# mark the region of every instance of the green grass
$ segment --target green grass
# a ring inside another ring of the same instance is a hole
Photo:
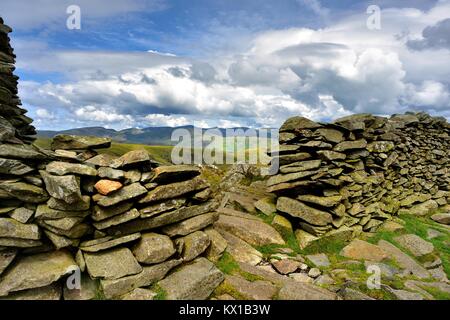
[[[232,275],[239,275],[246,279],[247,280],[253,282],[258,280],[262,280],[263,279],[259,276],[251,274],[240,269],[239,265],[229,253],[225,251],[221,258],[219,260],[216,264],[216,267],[220,270],[225,274]]]
[[[167,294],[159,285],[155,284],[150,289],[156,293],[156,294],[153,300],[167,300]]]
[[[414,234],[429,242],[431,242],[442,261],[444,270],[450,279],[450,249],[446,242],[450,241],[450,233],[445,227],[433,221],[427,216],[421,217],[410,215],[401,215],[399,218],[405,222],[404,229],[394,232],[381,231],[376,233],[373,237],[369,238],[368,241],[375,244],[380,240],[385,240],[391,243],[398,245],[394,239],[397,236],[401,234]],[[443,235],[432,239],[427,239],[428,229],[434,229],[440,231]],[[405,250],[403,250],[420,263],[423,263],[434,259],[435,255],[428,255],[419,259],[418,259]]]
[[[419,284],[419,286],[430,294],[437,300],[450,300],[450,293],[444,292],[441,291],[435,288],[427,286],[420,286]]]
[[[348,242],[341,240],[323,238],[315,241],[310,245],[302,251],[302,253],[307,254],[311,254],[322,253],[339,255],[339,254],[344,247],[348,244]]]
[[[224,252],[222,256],[218,261],[216,265],[219,270],[226,274],[233,274],[239,270],[239,266],[238,264],[228,252]]]

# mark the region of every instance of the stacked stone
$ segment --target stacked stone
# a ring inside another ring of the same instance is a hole
[[[205,271],[199,272],[200,282],[209,278],[216,286],[222,281],[221,274],[211,262],[198,256],[216,256],[222,254],[216,250],[212,231],[206,229],[219,218],[209,185],[201,177],[201,169],[196,166],[158,166],[145,150],[135,150],[118,157],[98,153],[94,150],[109,147],[111,142],[108,138],[82,137],[59,135],[52,142],[53,151],[46,154],[30,145],[16,146],[23,148],[24,152],[5,148],[2,155],[9,161],[1,166],[3,173],[7,173],[0,182],[1,197],[0,210],[0,281],[0,296],[11,298],[60,298],[64,276],[77,268],[81,270],[82,290],[70,290],[64,284],[64,299],[87,299],[98,298],[99,294],[106,298],[124,298],[127,294],[142,295],[148,298],[155,294],[148,290],[138,288],[147,287],[164,278],[171,269],[178,265],[196,260],[195,265]],[[160,283],[170,293],[174,287],[170,279]],[[178,298],[177,291],[171,297]]]
[[[24,114],[28,111],[20,107],[21,103],[17,95],[18,91],[17,86],[19,78],[13,74],[15,69],[14,65],[16,57],[10,45],[10,39],[7,35],[12,31],[11,28],[4,24],[3,20],[0,16],[0,143],[31,143],[34,139],[33,135],[36,134],[35,128],[31,125],[32,120]]]
[[[397,214],[425,214],[446,204],[450,196],[450,164],[449,160],[450,146],[450,128],[445,118],[435,118],[423,113],[414,114],[408,113],[404,115],[395,115],[389,118],[373,116],[368,114],[355,115],[339,119],[332,123],[317,123],[302,117],[295,117],[287,120],[280,129],[279,139],[280,145],[279,155],[273,155],[280,165],[278,174],[271,177],[267,180],[268,191],[277,194],[277,210],[292,219],[298,227],[297,236],[301,245],[318,237],[337,235],[347,238],[363,231],[373,232],[387,219]]]

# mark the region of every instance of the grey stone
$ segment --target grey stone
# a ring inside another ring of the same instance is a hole
[[[16,220],[17,221],[25,224],[26,223],[30,220],[34,213],[34,211],[26,208],[25,207],[21,207],[16,209],[10,213],[10,217]]]
[[[134,275],[123,277],[119,279],[109,280],[101,280],[101,285],[104,294],[107,299],[110,299],[114,297],[118,297],[135,289],[141,287],[145,287],[149,286],[158,281],[164,278],[169,271],[173,268],[181,264],[182,260],[181,259],[177,260],[172,260],[168,261],[158,264],[150,266],[144,266],[142,272]]]
[[[207,299],[218,285],[224,280],[224,276],[220,270],[215,267],[213,263],[204,258],[199,258],[192,263],[183,266],[162,280],[157,283],[166,292],[168,300],[203,300]]]
[[[307,255],[306,258],[308,258],[315,266],[320,267],[328,267],[330,264],[330,262],[327,255],[323,253],[319,253],[321,254]]]
[[[202,179],[198,177],[194,177],[196,178],[190,180],[163,185],[157,187],[149,192],[144,198],[138,202],[142,204],[154,202],[169,199],[180,197],[186,194],[191,193],[195,191],[200,191],[207,188],[208,184]]]
[[[0,158],[0,174],[13,175],[20,175],[18,176],[24,175],[33,171],[35,169],[31,167],[18,160],[6,159],[4,159]]]
[[[49,163],[46,167],[46,171],[52,174],[60,176],[65,175],[73,174],[89,176],[97,176],[97,170],[93,168],[86,165],[58,161],[54,161]]]
[[[209,246],[211,242],[208,235],[201,231],[197,231],[184,237],[176,239],[176,243],[182,246],[181,254],[184,261],[192,261],[205,251]]]
[[[84,253],[84,256],[86,263],[88,273],[93,278],[112,279],[116,279],[142,272],[142,268],[138,263],[132,253],[128,248],[117,248],[96,253]]]
[[[411,252],[414,256],[419,257],[432,253],[434,250],[433,244],[424,240],[418,236],[413,234],[406,234],[408,235],[403,235],[395,237],[394,240],[398,243],[404,248]]]
[[[117,238],[112,239],[108,239],[108,240],[100,243],[89,246],[83,246],[83,242],[79,247],[82,251],[87,252],[97,252],[109,249],[123,244],[128,243],[135,241],[141,237],[141,233],[135,233],[137,234],[133,234]]]
[[[327,212],[316,209],[308,206],[299,201],[285,197],[280,197],[277,201],[277,210],[290,214],[291,216],[300,218],[311,224],[320,226],[324,226],[332,222],[332,216]]]
[[[218,212],[213,212],[201,215],[185,220],[181,222],[164,227],[161,231],[171,237],[178,236],[183,236],[205,228],[213,223],[218,220],[219,216]]]
[[[51,175],[46,172],[41,170],[40,173],[43,179],[46,186],[47,192],[53,197],[64,201],[69,204],[76,203],[82,201],[79,181],[76,177],[72,175],[64,176],[55,176]]]
[[[187,180],[199,175],[201,172],[199,167],[188,165],[173,165],[169,166],[162,166],[158,167],[153,170],[154,175],[151,182],[159,183],[163,183],[179,181]]]
[[[49,285],[58,280],[63,276],[72,272],[76,266],[76,264],[71,255],[71,254],[63,250],[46,253],[20,257],[16,263],[3,274],[0,280],[0,297],[12,292],[42,287]]]
[[[41,235],[38,226],[34,224],[25,224],[21,223],[16,220],[9,218],[0,218],[0,237],[8,238],[13,238],[33,240],[39,240]]]
[[[138,261],[145,264],[153,264],[162,262],[166,260],[176,252],[174,245],[171,239],[167,236],[154,233],[146,233],[148,234],[143,234],[141,240],[133,247],[132,251]]]
[[[218,221],[214,223],[214,228],[224,230],[240,238],[250,244],[255,246],[272,245],[284,245],[285,242],[279,233],[272,227],[261,221],[224,215],[220,215]]]
[[[121,202],[133,199],[138,197],[148,192],[140,183],[135,183],[130,185],[126,186],[110,195],[102,198],[98,201],[98,205],[105,207],[108,207],[119,204]]]
[[[109,148],[111,145],[111,139],[107,138],[80,136],[60,134],[54,137],[51,146],[52,150],[60,149],[63,150],[69,150],[94,149]]]

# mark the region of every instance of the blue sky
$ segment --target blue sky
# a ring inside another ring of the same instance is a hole
[[[311,0],[259,1],[254,0],[186,1],[154,0],[115,0],[111,1],[89,0],[1,0],[0,15],[15,30],[11,35],[17,56],[17,73],[21,78],[19,95],[39,129],[62,129],[87,126],[103,126],[116,129],[165,125],[174,126],[190,124],[206,127],[221,126],[277,127],[289,116],[300,114],[322,122],[353,113],[368,112],[384,115],[412,110],[450,117],[450,0],[351,1]],[[81,8],[81,30],[69,30],[66,26],[66,7],[75,3]],[[381,10],[380,30],[368,29],[366,22],[370,15],[366,11],[369,5],[377,5]]]

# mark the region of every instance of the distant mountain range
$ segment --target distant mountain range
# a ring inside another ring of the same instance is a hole
[[[142,144],[149,145],[175,145],[179,142],[171,140],[172,132],[177,129],[184,129],[189,131],[193,137],[195,126],[182,126],[180,127],[151,127],[139,129],[137,128],[131,128],[118,131],[113,129],[108,129],[101,127],[89,127],[72,129],[60,131],[39,130],[37,134],[38,138],[52,138],[59,134],[80,135],[102,137],[107,137],[117,142],[124,143]],[[221,128],[213,128],[219,130],[224,137],[227,129]],[[236,130],[240,129],[245,131],[249,128],[242,127],[240,128],[230,128]]]

